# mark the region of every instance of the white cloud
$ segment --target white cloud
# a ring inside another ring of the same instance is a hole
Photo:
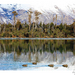
[[[65,6],[66,7],[68,5],[70,5],[74,7],[73,5],[75,2],[75,0],[4,0],[0,1],[1,4],[24,4],[26,5],[21,5],[21,8],[29,8],[30,6],[38,10],[43,9],[48,10],[53,9],[51,10],[55,10],[54,7],[54,5],[56,5],[64,10],[66,10]]]

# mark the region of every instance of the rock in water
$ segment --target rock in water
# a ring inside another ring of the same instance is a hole
[[[51,64],[47,66],[51,67],[55,67],[54,66],[53,64]]]
[[[27,64],[25,64],[21,66],[26,67],[27,67]]]
[[[65,67],[69,67],[68,66],[67,64],[65,64],[61,66]]]
[[[38,63],[34,62],[32,64],[36,65]]]

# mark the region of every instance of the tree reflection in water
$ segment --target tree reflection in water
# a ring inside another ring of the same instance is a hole
[[[10,53],[8,54],[13,53],[15,54],[13,55],[14,61],[19,61],[34,62],[56,62],[61,63],[65,61],[66,61],[66,59],[70,57],[75,56],[75,40],[0,40],[0,54],[3,53],[3,54],[6,53]]]

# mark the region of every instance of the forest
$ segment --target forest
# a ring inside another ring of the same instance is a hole
[[[16,37],[23,38],[74,38],[75,36],[75,22],[74,20],[73,24],[67,25],[66,23],[64,24],[62,23],[59,25],[56,24],[58,23],[54,24],[53,22],[46,24],[45,24],[41,22],[39,23],[38,19],[39,21],[39,15],[41,14],[43,14],[37,11],[35,11],[34,15],[35,13],[35,22],[32,22],[31,24],[32,13],[34,13],[30,10],[32,9],[29,9],[28,14],[28,24],[27,22],[23,23],[21,23],[20,19],[17,19],[17,23],[15,17],[19,14],[15,11],[12,12],[14,19],[13,17],[14,21],[14,24],[9,23],[7,24],[3,23],[2,25],[0,22],[0,37],[8,38],[6,37],[11,38],[11,37],[16,38]],[[56,14],[56,18],[57,20],[57,16]]]

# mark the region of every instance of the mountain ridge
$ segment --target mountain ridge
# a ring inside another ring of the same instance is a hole
[[[55,4],[54,8],[57,9],[55,11],[49,10],[48,11],[44,10],[42,11],[41,9],[41,13],[43,14],[39,15],[39,22],[48,23],[49,23],[53,22],[53,18],[55,18],[56,17],[56,13],[57,15],[57,25],[61,23],[63,23],[72,24],[75,17],[75,13],[73,12],[75,12],[74,8],[70,8],[68,5],[67,7],[69,11],[68,10],[69,13],[66,12],[61,9],[57,6]],[[18,5],[14,5],[10,8],[7,8],[0,6],[0,23],[12,23],[13,25],[13,16],[12,11],[17,11],[18,15],[17,15],[16,19],[21,19],[19,20],[23,23],[27,22],[28,24],[28,12],[27,14],[28,10],[23,9],[19,8],[20,9],[16,8],[17,6]],[[34,11],[37,9],[32,9],[33,12],[31,22],[35,21],[34,20],[35,15],[34,17]],[[56,19],[54,19],[54,25],[56,23]],[[39,11],[39,10],[38,9],[38,11]],[[5,21],[4,22],[4,20],[5,20]]]

